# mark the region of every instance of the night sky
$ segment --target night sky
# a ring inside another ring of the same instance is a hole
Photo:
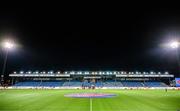
[[[177,58],[173,51],[168,51],[160,47],[162,43],[167,41],[168,39],[180,37],[180,11],[175,9],[160,8],[156,9],[138,9],[134,8],[130,9],[113,9],[87,10],[79,9],[81,10],[60,9],[56,7],[49,8],[47,7],[35,7],[31,8],[5,8],[0,10],[0,38],[4,40],[7,36],[15,40],[20,45],[17,49],[9,53],[8,57],[7,72],[10,72],[24,70],[40,70],[38,71],[47,70],[45,71],[54,70],[62,70],[60,71],[69,70],[112,70],[135,71],[168,71],[177,75],[178,75],[178,63]],[[3,60],[3,52],[1,51],[0,63],[2,68]]]

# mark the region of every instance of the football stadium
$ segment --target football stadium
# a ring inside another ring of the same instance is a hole
[[[160,72],[136,72],[114,71],[76,71],[52,72],[54,71],[44,72],[46,71],[40,72],[37,71],[33,72],[30,71],[26,72],[21,71],[19,72],[14,72],[8,75],[11,77],[10,85],[5,87],[1,87],[0,96],[0,110],[3,111],[178,111],[180,107],[179,101],[180,99],[180,92],[178,88],[180,78],[174,78],[174,75],[167,72],[162,73]]]
[[[161,3],[156,6],[157,2],[152,5],[148,2],[144,4],[136,2],[137,4],[128,1],[127,5],[123,3],[109,3],[109,0],[106,5],[104,1],[100,4],[94,3],[88,7],[91,2],[86,3],[82,2],[75,5],[61,3],[53,1],[53,5],[49,2],[42,1],[33,3],[27,1],[16,4],[10,5],[11,1],[5,4],[1,2],[0,17],[0,111],[180,111],[180,10],[179,6],[170,5],[168,0],[168,7]],[[172,10],[170,6],[173,6]]]

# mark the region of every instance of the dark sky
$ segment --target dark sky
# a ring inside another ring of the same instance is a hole
[[[11,38],[15,39],[21,46],[15,51],[9,53],[8,60],[7,71],[9,72],[23,70],[64,70],[114,70],[137,71],[168,71],[174,73],[178,73],[178,69],[177,58],[170,51],[166,53],[160,46],[160,44],[170,38],[169,35],[178,36],[180,32],[180,11],[176,9],[165,8],[149,9],[142,8],[140,9],[135,8],[123,9],[102,9],[94,11],[90,9],[88,10],[62,9],[55,7],[33,7],[31,8],[5,8],[0,10],[0,29],[1,39],[6,37],[4,35],[11,35]],[[3,58],[1,53],[1,67]]]

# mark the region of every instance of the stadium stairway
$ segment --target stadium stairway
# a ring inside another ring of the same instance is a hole
[[[44,82],[41,82],[40,86],[43,87],[58,87],[63,86],[61,85],[65,82],[56,81],[52,82],[46,82],[48,81]]]
[[[122,83],[124,87],[143,87],[143,86],[142,82],[129,82],[123,81]]]
[[[120,82],[115,82],[115,86],[118,87],[123,87],[123,84]]]
[[[146,87],[167,87],[167,85],[165,83],[161,82],[146,82],[144,83]]]
[[[62,86],[66,87],[70,86],[68,87],[81,87],[82,86],[82,82],[76,81],[67,81],[69,82],[64,82],[62,85]]]
[[[115,81],[107,81],[103,82],[103,87],[116,87],[116,85]]]

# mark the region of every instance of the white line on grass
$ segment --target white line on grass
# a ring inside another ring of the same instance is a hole
[[[92,111],[92,98],[90,98],[90,111]]]

